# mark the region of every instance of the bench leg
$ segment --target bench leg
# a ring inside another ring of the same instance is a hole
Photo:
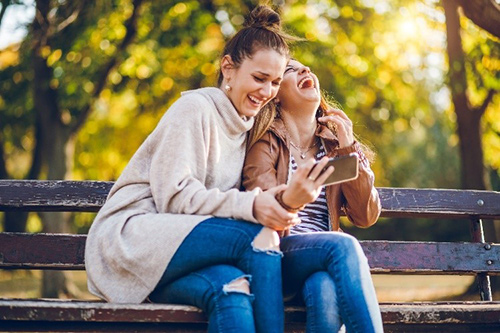
[[[493,300],[491,287],[490,278],[487,273],[479,273],[477,276],[477,280],[480,296],[481,301],[491,301]],[[481,219],[473,218],[471,221],[471,226],[470,230],[472,239],[473,242],[477,242],[484,243],[485,241],[484,233]]]

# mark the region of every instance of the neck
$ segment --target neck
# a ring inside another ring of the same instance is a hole
[[[281,110],[281,116],[285,124],[290,140],[296,145],[303,147],[308,147],[312,145],[315,141],[314,133],[316,132],[317,122],[315,117],[315,113],[309,113],[297,111],[293,112],[294,111]]]

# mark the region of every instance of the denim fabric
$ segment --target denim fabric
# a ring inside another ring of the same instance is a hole
[[[246,277],[244,273],[236,267],[227,265],[215,265],[194,272],[160,288],[152,295],[153,300],[174,304],[187,304],[194,305],[202,309],[207,313],[209,321],[208,330],[209,333],[225,332],[241,332],[243,327],[247,332],[255,332],[252,304],[253,296],[242,292],[226,292],[225,286],[238,279]]]
[[[369,269],[367,260],[358,241],[352,236],[337,232],[317,232],[312,233],[293,235],[283,238],[280,246],[283,253],[282,268],[284,293],[286,298],[290,298],[302,292],[307,308],[307,332],[338,332],[343,321],[348,333],[358,333],[383,332],[382,320],[380,311]],[[314,275],[318,272],[326,272],[331,279],[326,279],[324,275]],[[312,314],[309,304],[314,304]]]
[[[339,310],[335,288],[335,284],[329,274],[325,271],[321,271],[312,274],[304,283],[302,290],[302,300],[306,307],[306,332],[321,332],[325,331],[332,332],[338,332],[342,325],[342,321]]]
[[[248,222],[221,218],[210,218],[198,224],[182,243],[169,264],[158,285],[149,298],[156,302],[169,302],[176,299],[180,303],[198,306],[207,313],[210,321],[209,326],[215,332],[235,332],[282,333],[284,329],[284,313],[281,277],[281,254],[279,250],[254,249],[253,241],[264,226]],[[251,295],[221,289],[230,282],[245,275],[250,282]],[[253,297],[253,319],[256,327],[248,324],[248,303]],[[238,300],[247,299],[243,304],[234,305]],[[199,282],[205,280],[204,284]]]

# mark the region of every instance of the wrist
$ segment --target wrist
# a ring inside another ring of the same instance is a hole
[[[275,197],[278,202],[283,208],[292,213],[296,213],[301,210],[306,206],[304,205],[298,207],[294,207],[290,206],[284,202],[283,197],[285,190],[283,190],[276,193]]]

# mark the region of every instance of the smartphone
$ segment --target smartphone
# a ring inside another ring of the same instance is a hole
[[[336,184],[356,179],[358,176],[358,155],[355,153],[351,153],[351,154],[330,159],[324,169],[325,170],[330,166],[334,167],[333,173],[327,178],[323,184],[326,186]]]

